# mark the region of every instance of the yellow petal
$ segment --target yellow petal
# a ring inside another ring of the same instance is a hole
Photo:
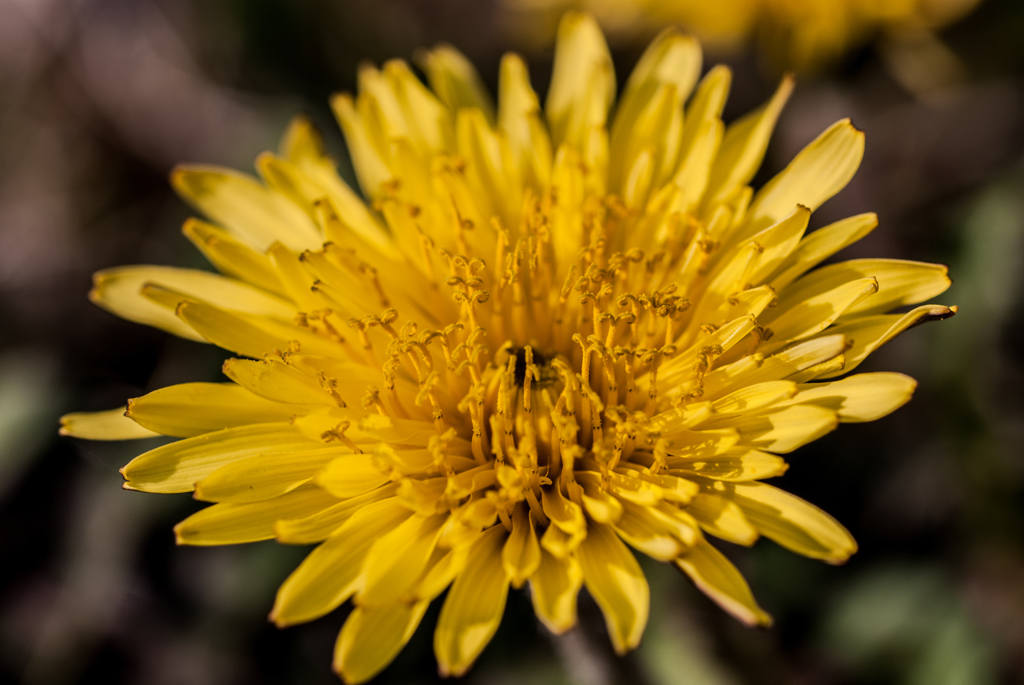
[[[271,539],[275,538],[275,524],[279,521],[296,517],[304,517],[337,504],[338,500],[319,488],[305,487],[270,500],[243,504],[226,503],[213,505],[199,511],[176,525],[174,529],[178,544],[207,546],[245,543]]]
[[[609,189],[622,195],[624,201],[631,207],[642,207],[646,204],[652,184],[664,182],[668,170],[675,170],[675,154],[682,127],[681,99],[674,85],[665,84],[644,100],[645,106],[637,112],[634,120],[612,130],[619,136],[610,140]]]
[[[744,578],[724,555],[707,542],[703,542],[680,557],[675,564],[691,578],[698,588],[725,610],[744,623],[751,626],[757,625],[768,626],[772,621],[771,617],[758,606]]]
[[[177,437],[190,437],[231,427],[261,423],[274,423],[288,421],[295,412],[297,407],[263,399],[237,385],[229,383],[187,383],[162,388],[139,398],[129,400],[126,415],[142,426],[161,434]]]
[[[705,123],[702,129],[695,134],[693,142],[685,156],[682,160],[672,181],[681,191],[675,205],[676,209],[684,213],[693,213],[705,191],[710,177],[710,171],[724,134],[724,126],[720,120],[716,119]]]
[[[436,435],[434,424],[428,421],[410,420],[374,415],[370,415],[362,419],[359,423],[359,429],[368,435],[380,441],[395,444],[426,447],[429,443],[430,439]],[[450,453],[454,453],[455,448],[466,448],[467,452],[458,452],[468,454],[469,442],[458,438],[449,443]]]
[[[376,488],[387,482],[390,478],[381,470],[380,466],[373,456],[369,454],[346,454],[331,461],[316,477],[316,483],[338,498],[356,497]]]
[[[435,464],[436,453],[428,449],[396,449],[386,444],[372,444],[372,452],[377,459],[391,467],[406,475],[421,473]],[[481,485],[488,479],[474,477],[475,484],[471,484],[468,495],[493,483],[493,476],[487,485]],[[455,475],[452,480],[461,478],[468,470]],[[361,431],[357,430],[353,433],[356,438],[360,437]],[[456,454],[450,454],[450,458],[456,459]]]
[[[306,114],[299,114],[292,117],[279,143],[279,154],[290,161],[297,164],[316,164],[321,163],[324,156],[324,148],[322,135]]]
[[[154,326],[183,337],[202,340],[199,336],[175,316],[174,309],[163,306],[142,295],[143,286],[151,283],[194,298],[210,301],[228,310],[269,316],[290,317],[294,315],[294,308],[283,300],[239,281],[214,274],[195,270],[153,266],[126,266],[97,272],[94,276],[94,284],[89,296],[92,302],[122,318],[147,325]]]
[[[498,124],[508,142],[510,154],[516,161],[522,181],[539,192],[548,185],[553,161],[552,146],[546,126],[542,121],[539,100],[531,86],[526,65],[518,55],[508,53],[502,58],[499,80],[499,103]]]
[[[722,327],[723,322],[719,318],[722,309],[736,293],[743,290],[748,283],[748,277],[762,251],[762,247],[749,241],[740,249],[728,252],[722,260],[708,271],[708,284],[704,294],[694,306],[691,320],[696,325],[690,326],[691,330],[706,322]],[[717,335],[721,328],[711,335]],[[702,347],[707,343],[702,342]]]
[[[798,246],[807,227],[811,212],[806,206],[799,205],[790,212],[786,214],[775,224],[753,235],[751,239],[761,245],[764,249],[757,261],[757,265],[750,278],[751,283],[763,283],[767,278]]]
[[[356,607],[348,617],[339,635],[335,648],[333,668],[346,683],[353,685],[370,680],[388,665],[411,638],[429,605],[429,601],[420,601],[411,604],[400,602],[374,608]]]
[[[633,166],[641,149],[654,145],[658,159],[655,181],[660,186],[676,168],[676,155],[679,151],[683,122],[682,105],[699,77],[701,65],[700,47],[694,38],[682,35],[677,29],[666,29],[653,41],[637,64],[626,84],[610,132],[610,188],[615,189],[620,187],[626,174]]]
[[[501,550],[507,536],[503,527],[499,525],[486,530],[472,548],[464,570],[455,580],[441,610],[434,637],[434,648],[441,676],[463,676],[493,636],[501,621],[508,593],[509,579],[502,563]]]
[[[545,107],[553,144],[557,148],[564,142],[583,152],[586,141],[593,129],[602,127],[615,96],[615,74],[608,48],[597,22],[589,14],[570,12],[563,17],[559,26],[551,82]]]
[[[368,123],[362,113],[357,110],[350,95],[346,94],[339,94],[332,97],[330,103],[336,118],[341,126],[354,169],[364,196],[372,200],[379,197],[382,185],[392,177],[386,161],[374,146]]]
[[[492,464],[485,464],[473,468],[448,478],[444,495],[453,501],[461,499],[485,488],[489,488],[495,484],[496,476],[501,469],[496,470]]]
[[[439,513],[448,506],[444,498],[448,478],[441,477],[419,480],[408,478],[401,480],[398,496],[407,507],[419,514],[428,515],[434,513]]]
[[[576,478],[583,487],[583,493],[581,498],[583,506],[589,516],[595,520],[604,523],[613,523],[622,517],[622,505],[617,499],[604,490],[600,474],[592,472],[576,472]]]
[[[739,415],[722,423],[722,427],[730,427],[739,431],[743,437],[743,443],[775,453],[788,453],[834,430],[838,425],[838,415],[833,411],[821,407],[806,405],[795,405],[758,416]]]
[[[747,519],[763,535],[792,551],[812,558],[821,559],[833,564],[844,563],[857,549],[857,544],[847,530],[833,518],[818,508],[795,496],[772,486],[762,483],[737,483],[729,486],[729,497],[739,505]]]
[[[429,569],[409,594],[413,600],[431,600],[441,594],[464,569],[476,540],[483,534],[478,532],[469,535],[454,548],[446,552],[442,552],[441,548],[435,548],[434,557],[428,565]]]
[[[320,246],[323,241],[318,229],[305,212],[282,195],[266,188],[251,177],[227,168],[197,165],[178,166],[171,174],[171,184],[184,200],[257,250],[263,251],[276,240],[299,251]]]
[[[308,440],[290,425],[278,423],[235,427],[177,441],[142,454],[121,469],[126,489],[165,493],[192,491],[196,483],[224,464],[263,452],[272,451],[285,452],[310,450],[322,447],[322,443]]]
[[[815,231],[804,238],[790,254],[777,267],[775,273],[765,279],[779,292],[804,273],[829,257],[869,234],[878,224],[877,214],[866,213],[838,221]]]
[[[727,129],[714,165],[705,198],[706,206],[710,207],[726,198],[738,188],[750,182],[762,161],[774,126],[794,86],[792,77],[786,76],[768,103],[729,125]]]
[[[915,380],[903,374],[881,372],[859,374],[837,381],[825,383],[811,383],[800,386],[800,392],[790,401],[795,404],[814,404],[837,412],[841,422],[863,422],[876,420],[889,414],[910,400],[917,385]]]
[[[263,317],[254,317],[232,313],[204,303],[195,301],[185,301],[178,306],[176,313],[181,320],[207,340],[223,348],[236,353],[258,358],[275,350],[286,351],[297,345],[302,351],[317,354],[333,355],[344,354],[340,346],[310,331],[288,323]]]
[[[776,299],[775,292],[766,284],[737,293],[727,301],[728,309],[724,319],[729,320],[750,316],[757,317],[761,315],[767,307],[772,306]]]
[[[265,500],[282,495],[309,481],[317,471],[340,454],[350,452],[347,447],[337,446],[298,452],[278,452],[270,450],[259,454],[235,460],[218,468],[196,484],[194,498],[203,501],[245,503]]]
[[[541,537],[541,547],[549,553],[559,559],[566,559],[578,548],[579,544],[586,535],[582,535],[571,536],[562,529],[554,525],[550,525]]]
[[[419,62],[423,68],[431,88],[440,100],[454,113],[464,108],[478,108],[483,112],[489,122],[493,122],[495,118],[494,104],[473,64],[461,52],[449,45],[443,44],[422,53]]]
[[[680,434],[671,441],[666,450],[671,457],[684,458],[710,458],[724,454],[738,443],[740,437],[737,431],[730,429],[718,429],[716,430],[688,431]]]
[[[864,151],[864,134],[853,126],[849,119],[844,119],[832,125],[798,154],[787,167],[758,191],[749,210],[750,221],[755,224],[761,221],[777,221],[790,212],[799,204],[814,210],[845,187],[859,167]]]
[[[550,488],[542,488],[542,504],[544,512],[551,520],[554,525],[571,534],[580,534],[581,539],[585,536],[586,524],[582,509],[579,505],[562,495],[560,489],[556,485]]]
[[[581,156],[571,147],[563,146],[557,149],[551,175],[551,185],[558,200],[553,208],[551,220],[551,238],[555,252],[557,262],[562,270],[559,274],[559,279],[564,278],[583,237],[582,214],[580,210],[584,200],[585,186]]]
[[[830,290],[799,300],[788,298],[781,302],[775,316],[768,318],[765,322],[775,334],[772,342],[776,348],[790,341],[799,340],[821,332],[844,314],[853,311],[859,303],[872,300],[879,291],[879,283],[874,277],[866,277],[844,283]]]
[[[502,550],[502,562],[506,573],[509,577],[513,587],[518,589],[530,578],[537,569],[541,561],[541,548],[537,538],[533,518],[525,502],[521,502],[515,507],[512,518],[513,528]]]
[[[703,348],[716,345],[721,347],[723,351],[727,351],[744,338],[754,329],[757,324],[756,317],[749,316],[742,316],[719,327],[714,333],[700,339],[698,343],[691,348],[662,364],[658,377],[659,385],[663,383],[671,387],[672,383],[676,381],[684,382],[692,378],[693,365]]]
[[[691,432],[692,428],[707,421],[712,415],[712,402],[696,402],[686,405],[682,405],[655,415],[651,420],[651,429],[657,431],[661,437],[673,439],[678,435]]]
[[[564,633],[575,625],[577,617],[577,596],[583,581],[582,572],[577,561],[572,557],[560,559],[542,549],[540,563],[537,569],[530,578],[531,596],[536,615],[549,630],[556,634]]]
[[[665,516],[656,516],[656,510],[651,506],[643,506],[626,501],[622,503],[623,513],[621,517],[614,525],[615,532],[631,546],[653,558],[662,561],[670,561],[679,555],[686,547],[679,538],[673,521]]]
[[[518,185],[519,180],[510,173],[507,150],[503,145],[503,140],[491,129],[481,109],[463,109],[457,116],[456,132],[457,150],[467,161],[466,177],[474,191],[477,202],[487,214],[495,213],[510,220],[512,211],[519,211],[518,200],[520,193]],[[487,206],[493,206],[492,212],[487,210]]]
[[[320,301],[313,292],[314,278],[304,267],[299,258],[299,254],[289,249],[281,243],[275,242],[268,249],[266,253],[282,286],[299,311],[311,312],[320,306]]]
[[[401,110],[408,132],[408,137],[427,159],[442,151],[451,149],[452,141],[452,112],[413,73],[406,62],[399,60],[389,60],[384,66],[383,73],[388,86],[391,90]],[[389,131],[392,137],[402,137],[397,131]],[[379,91],[375,91],[382,103],[384,98]],[[361,89],[365,89],[365,85],[361,82]]]
[[[836,358],[848,348],[848,341],[844,335],[839,334],[819,337],[790,346],[766,358],[756,355],[746,357],[733,364],[727,365],[708,374],[704,379],[704,398],[716,399],[732,388],[739,388],[745,385],[787,378],[823,362]]]
[[[284,295],[281,284],[268,258],[230,235],[226,230],[191,217],[183,224],[182,232],[218,270],[225,274],[277,295]]]
[[[333,504],[307,516],[283,517],[274,525],[277,541],[288,544],[307,544],[321,542],[330,536],[353,515],[367,505],[385,499],[394,497],[399,483],[390,483],[363,495],[338,502],[336,498],[319,488],[318,490],[334,500]]]
[[[946,319],[954,315],[958,308],[938,305],[926,305],[914,309],[906,314],[883,315],[859,317],[833,327],[834,331],[849,338],[852,344],[845,354],[846,362],[845,367],[821,376],[827,378],[851,371],[857,366],[871,353],[910,327],[929,321]]]
[[[336,213],[348,228],[383,254],[392,256],[397,254],[386,230],[379,220],[358,195],[339,176],[334,162],[325,152],[322,137],[317,129],[307,117],[299,115],[292,119],[281,141],[280,155],[286,159],[312,184],[320,189],[320,196],[327,198]],[[333,240],[331,234],[325,231],[324,236],[326,240]],[[317,200],[311,197],[306,200]]]
[[[854,280],[872,277],[877,279],[879,288],[876,295],[850,308],[846,315],[884,313],[894,308],[910,304],[915,304],[944,292],[952,282],[948,276],[948,267],[943,265],[888,259],[863,259],[832,264],[813,271],[794,282],[780,294],[779,310],[784,310],[799,302]]]
[[[781,475],[789,468],[783,459],[775,455],[743,447],[731,450],[716,456],[683,458],[669,457],[670,472],[685,477],[691,472],[701,476],[720,480],[735,481],[758,480]]]
[[[790,381],[778,380],[748,386],[735,391],[712,403],[712,409],[715,414],[727,414],[739,412],[751,412],[772,406],[784,400],[792,398],[798,391],[796,384]]]
[[[315,405],[306,410],[325,405],[336,406],[336,402],[327,391],[319,385],[316,378],[301,372],[285,363],[272,359],[259,361],[239,359],[229,359],[223,365],[223,373],[241,386],[248,393],[276,403],[288,403],[298,405]]]
[[[680,146],[680,167],[685,164],[696,148],[698,138],[712,125],[722,126],[720,118],[731,86],[732,71],[724,65],[716,65],[710,69],[700,82],[690,102],[685,111],[683,135]],[[721,139],[721,133],[719,133],[719,143]]]
[[[362,570],[363,584],[355,599],[357,605],[363,607],[386,606],[396,602],[409,590],[420,577],[433,553],[443,525],[448,517],[447,512],[439,515],[427,516],[414,515],[376,541],[368,553]]]
[[[645,506],[651,506],[661,502],[664,497],[664,491],[657,483],[642,479],[637,472],[623,468],[608,474],[607,487],[609,492],[624,505],[629,502]],[[594,468],[599,469],[595,462]]]
[[[823,362],[791,375],[788,379],[798,384],[804,384],[836,372],[841,372],[845,369],[846,363],[846,359],[845,355],[840,355],[830,360]]]
[[[124,440],[156,437],[161,435],[144,427],[127,417],[123,408],[119,408],[105,411],[70,413],[61,417],[59,433],[61,435],[91,440]]]
[[[614,649],[620,655],[636,647],[639,643],[648,619],[650,595],[647,581],[633,555],[609,526],[594,522],[588,526],[588,534],[577,552],[586,587],[603,612]]]
[[[628,462],[619,464],[611,476],[611,483],[620,497],[627,497],[619,479],[620,475],[628,473],[655,492],[657,496],[654,503],[664,500],[670,502],[685,503],[700,490],[694,483],[664,471],[656,473],[648,473],[646,468],[637,463]],[[643,504],[638,498],[633,497],[630,501]],[[640,492],[641,488],[636,488],[634,492]]]
[[[650,44],[637,63],[625,85],[619,106],[617,116],[628,116],[630,110],[642,106],[644,97],[660,84],[667,83],[674,84],[682,100],[686,100],[700,76],[702,60],[700,45],[695,38],[682,34],[678,28],[671,27],[662,31]]]
[[[292,202],[303,209],[308,214],[312,215],[315,202],[327,195],[325,189],[299,170],[296,165],[270,152],[263,152],[256,158],[256,168],[260,176],[268,188],[286,197]]]
[[[366,554],[377,539],[400,524],[413,514],[392,498],[366,506],[356,513],[334,534],[310,553],[302,563],[280,586],[270,618],[280,627],[313,620],[333,610],[358,590],[361,571]]]
[[[686,507],[686,511],[696,519],[703,530],[715,536],[733,543],[749,546],[758,540],[758,532],[746,519],[738,505],[723,497],[707,492],[694,497]]]

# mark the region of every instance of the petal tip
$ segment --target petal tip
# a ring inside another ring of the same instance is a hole
[[[279,609],[276,605],[268,615],[267,620],[279,629],[284,629],[290,625],[287,621],[282,618]]]

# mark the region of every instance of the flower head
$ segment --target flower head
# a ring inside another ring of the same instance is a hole
[[[498,628],[509,589],[529,585],[537,617],[555,633],[574,626],[577,594],[584,584],[602,609],[616,651],[636,648],[647,620],[650,590],[631,549],[680,567],[710,597],[746,624],[768,624],[741,575],[708,540],[715,537],[750,546],[762,535],[800,554],[840,564],[857,548],[846,529],[812,505],[762,481],[786,471],[783,455],[847,422],[876,420],[908,401],[916,383],[893,372],[842,376],[892,337],[918,322],[950,316],[956,309],[929,304],[899,315],[885,312],[941,294],[950,283],[944,266],[871,258],[814,267],[876,227],[874,214],[852,217],[805,235],[811,212],[846,185],[861,160],[864,136],[845,120],[832,125],[757,193],[749,187],[792,84],[786,79],[766,105],[726,127],[720,117],[730,83],[729,70],[717,66],[702,78],[698,43],[672,30],[661,34],[640,60],[610,117],[617,86],[602,33],[587,15],[569,14],[560,28],[551,87],[543,112],[519,56],[504,57],[496,108],[465,57],[445,46],[422,58],[430,89],[400,60],[359,71],[359,94],[333,100],[367,203],[340,179],[309,122],[295,119],[278,152],[257,159],[260,180],[216,167],[183,166],[173,173],[174,188],[215,224],[189,219],[183,231],[222,274],[154,266],[122,267],[97,274],[92,299],[116,314],[240,354],[223,365],[230,383],[190,383],[157,390],[112,412],[64,417],[65,433],[104,440],[164,434],[183,438],[134,458],[122,471],[128,489],[165,493],[188,492],[214,504],[176,526],[181,544],[218,545],[269,539],[317,546],[281,587],[271,617],[280,626],[316,619],[351,599],[355,606],[339,636],[334,666],[347,682],[364,682],[389,663],[416,629],[428,604],[448,588],[433,642],[442,674],[465,673]]]

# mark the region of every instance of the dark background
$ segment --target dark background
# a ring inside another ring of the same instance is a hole
[[[190,212],[169,190],[166,173],[178,161],[202,161],[249,169],[258,152],[273,148],[290,115],[304,110],[323,126],[331,149],[344,160],[343,144],[326,106],[331,92],[353,89],[358,60],[411,56],[416,48],[448,40],[472,58],[493,90],[502,52],[523,50],[542,94],[550,72],[550,31],[527,32],[496,3],[410,0],[0,0],[0,684],[136,683],[140,684],[335,683],[329,668],[333,642],[347,608],[311,624],[280,631],[265,622],[276,588],[306,551],[269,543],[227,548],[176,548],[170,528],[199,506],[187,497],[122,492],[117,469],[149,444],[77,442],[57,437],[57,418],[66,411],[106,409],[168,383],[217,379],[220,351],[116,319],[85,301],[92,271],[129,262],[203,266],[178,229]],[[831,684],[981,685],[1024,682],[1024,317],[1024,38],[1024,2],[985,0],[973,14],[940,34],[959,68],[936,83],[900,79],[899,57],[876,40],[801,81],[780,123],[761,178],[768,178],[829,123],[846,115],[868,134],[865,162],[852,184],[814,216],[816,225],[854,213],[877,210],[882,226],[843,257],[884,256],[947,262],[956,283],[939,301],[962,307],[955,319],[912,330],[871,359],[863,370],[899,369],[921,381],[912,403],[873,425],[848,425],[796,453],[780,485],[823,507],[851,529],[862,548],[846,566],[833,568],[795,556],[764,540],[750,550],[728,548],[777,625],[766,631],[748,630],[729,618],[668,566],[645,562],[654,598],[648,634],[627,667],[657,685]],[[605,684],[614,680],[580,635],[553,641],[535,622],[526,595],[513,592],[502,628],[465,683]],[[753,51],[724,56],[737,72],[727,120],[755,106],[771,92],[779,74]],[[379,683],[430,683],[437,680],[430,642],[436,608]],[[612,44],[622,83],[649,35],[642,30]],[[583,619],[601,628],[592,606],[583,602]]]

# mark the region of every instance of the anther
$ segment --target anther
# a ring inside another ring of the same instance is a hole
[[[388,415],[386,408],[380,397],[379,389],[371,384],[361,400],[361,404],[364,409],[374,408],[382,416],[387,417]]]
[[[332,378],[328,378],[325,372],[321,370],[318,374],[318,381],[321,387],[334,399],[338,406],[343,408],[348,406],[337,391],[337,380]]]
[[[365,350],[372,350],[372,344],[366,332],[367,326],[365,322],[355,318],[350,318],[347,322],[350,328],[356,329],[359,335],[362,345]]]
[[[356,445],[357,444],[344,434],[350,426],[350,422],[344,421],[333,428],[326,431],[320,435],[320,439],[326,442],[340,442],[350,448],[354,453],[359,454],[364,452]]]

